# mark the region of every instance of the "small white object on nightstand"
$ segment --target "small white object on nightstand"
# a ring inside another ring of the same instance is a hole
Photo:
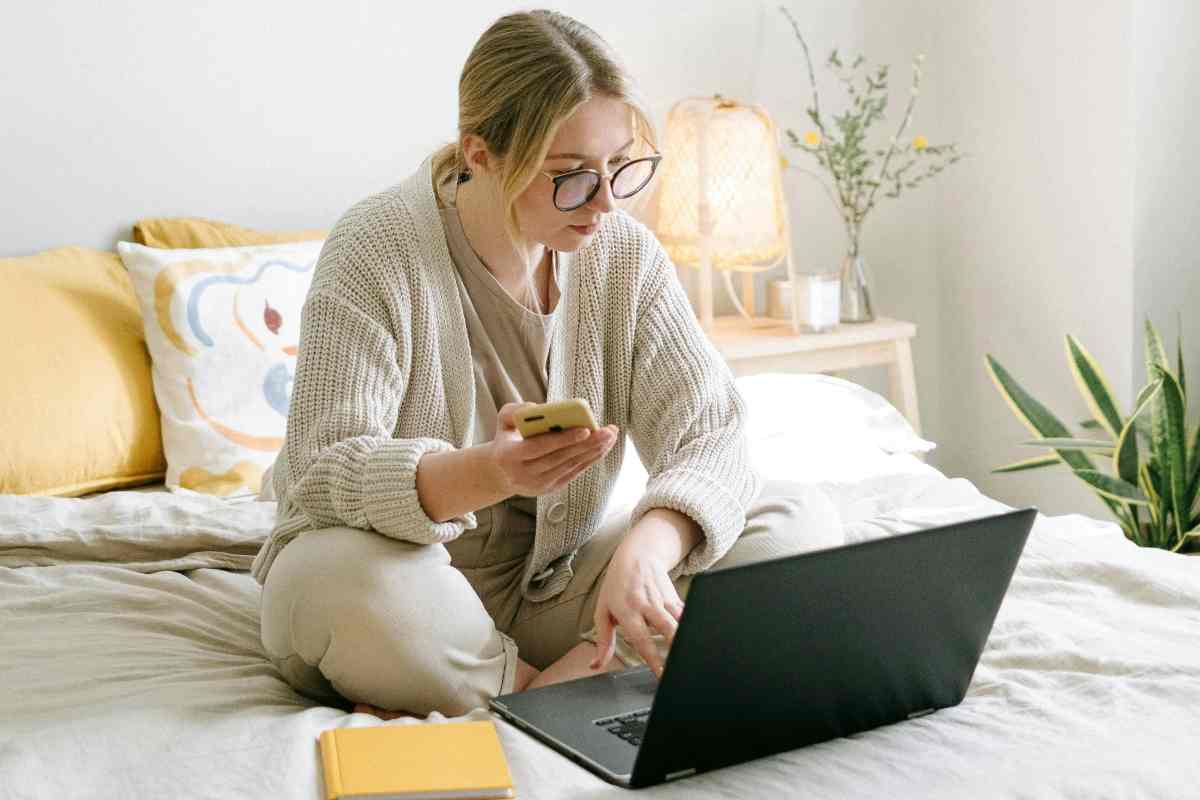
[[[839,324],[840,308],[840,275],[836,273],[822,274],[798,274],[795,281],[781,280],[770,281],[768,285],[767,316],[772,319],[791,320],[794,309],[799,316],[800,332],[820,333],[834,329]],[[795,310],[793,306],[793,293],[795,293]]]

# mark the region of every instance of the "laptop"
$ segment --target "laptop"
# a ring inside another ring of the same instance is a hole
[[[963,700],[1038,510],[1028,507],[870,541],[695,574],[660,681],[644,666],[496,697],[489,704],[500,716],[611,783],[637,789],[932,713]]]

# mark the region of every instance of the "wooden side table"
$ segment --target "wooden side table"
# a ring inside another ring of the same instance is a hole
[[[891,401],[907,418],[917,435],[921,435],[917,395],[910,342],[916,332],[916,325],[910,322],[880,317],[869,323],[841,323],[835,329],[822,333],[794,334],[789,322],[757,317],[753,328],[740,316],[717,317],[709,336],[737,376],[773,371],[826,373],[879,365],[888,367]]]

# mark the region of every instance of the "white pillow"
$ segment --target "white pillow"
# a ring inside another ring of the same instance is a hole
[[[316,240],[295,243],[203,249],[158,249],[120,241],[117,250],[129,272],[141,307],[156,399],[161,412],[167,487],[225,496],[252,495],[259,492],[263,471],[272,464],[284,438],[298,343],[301,310],[323,242]]]
[[[915,453],[932,451],[937,445],[919,437],[903,414],[882,396],[856,383],[832,376],[814,373],[764,373],[736,378],[735,382],[750,410],[747,434],[752,443],[786,437],[798,443],[816,441],[842,443],[847,446],[862,444],[873,446],[886,453]]]
[[[871,476],[885,477],[915,468],[908,464],[896,464],[891,455],[928,452],[937,446],[917,436],[907,419],[885,398],[862,386],[837,377],[820,374],[765,373],[737,378],[735,382],[748,407],[747,442],[751,462],[765,479],[818,483],[859,480]],[[647,475],[631,439],[627,439],[623,463],[605,514],[633,509],[644,491]]]

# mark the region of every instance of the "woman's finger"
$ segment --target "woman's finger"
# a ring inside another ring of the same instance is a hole
[[[556,491],[567,484],[582,472],[589,468],[595,463],[595,459],[583,459],[567,472],[563,474],[558,478],[548,487],[547,492]]]
[[[498,410],[499,428],[502,430],[516,430],[514,412],[525,406],[535,404],[528,402],[510,402],[505,404]]]
[[[605,451],[603,448],[590,448],[572,459],[565,465],[561,469],[564,474],[568,473],[580,468],[585,468],[594,463],[602,457]]]
[[[653,630],[665,637],[668,645],[673,641],[677,623],[667,610],[660,586],[662,575],[655,574],[656,581],[647,586],[647,602],[642,609],[642,615],[649,624]]]
[[[660,575],[658,587],[663,598],[663,604],[668,613],[677,621],[681,618],[683,612],[684,604],[673,582],[667,575]]]
[[[661,677],[663,664],[654,641],[644,619],[639,615],[632,615],[629,617],[621,620],[620,626],[624,637],[652,670],[656,676]]]
[[[668,645],[672,644],[678,625],[676,619],[661,605],[648,608],[644,615],[652,628],[665,637]]]
[[[580,442],[545,455],[527,462],[529,469],[536,475],[540,477],[553,473],[566,467],[572,466],[580,460],[598,451],[603,453],[603,445],[598,445],[597,433],[593,433],[590,437]]]
[[[588,430],[579,427],[565,430],[540,434],[524,440],[520,443],[520,459],[528,465],[536,464],[540,459],[588,440]]]
[[[596,648],[596,654],[590,666],[593,670],[605,669],[615,653],[615,629],[609,613],[604,612],[595,620],[597,633]]]

